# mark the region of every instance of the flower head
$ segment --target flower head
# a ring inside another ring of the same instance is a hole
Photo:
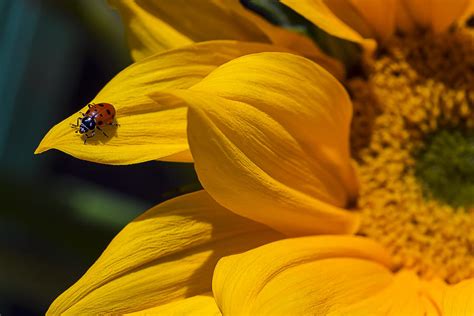
[[[311,60],[303,45],[286,45],[294,35],[272,25],[235,3],[226,7],[215,0],[202,7],[202,16],[210,18],[202,33],[194,28],[199,17],[189,6],[183,11],[173,4],[137,0],[117,2],[128,25],[132,52],[138,61],[111,81],[94,101],[115,102],[121,127],[109,141],[85,146],[65,128],[70,118],[54,127],[40,145],[38,152],[54,147],[84,159],[106,163],[134,163],[153,159],[193,161],[204,190],[160,204],[131,223],[119,234],[89,271],[51,305],[50,314],[67,313],[235,314],[422,315],[468,315],[474,313],[474,212],[472,196],[474,105],[474,33],[460,20],[472,6],[472,1],[454,1],[448,5],[441,1],[350,1],[286,0],[282,1],[328,33],[362,45],[366,53],[362,63],[363,73],[344,82],[346,88],[325,68]],[[193,18],[191,25],[180,19],[178,11]],[[212,38],[210,26],[220,26]],[[174,48],[154,55],[157,50]],[[238,17],[236,24],[227,17]],[[306,42],[297,35],[296,42]],[[251,23],[258,28],[246,28]]]

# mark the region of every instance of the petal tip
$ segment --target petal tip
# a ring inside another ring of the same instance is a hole
[[[35,148],[34,154],[37,155],[49,150],[50,148],[51,150],[51,147],[44,144],[45,140],[45,137],[40,143],[36,149]]]

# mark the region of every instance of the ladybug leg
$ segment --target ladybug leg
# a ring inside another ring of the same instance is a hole
[[[117,123],[113,122],[109,123],[108,125],[117,127],[121,126]]]
[[[92,135],[84,134],[85,135],[84,144],[86,144],[88,138],[91,138],[95,136],[95,131],[92,131],[91,134]]]
[[[80,117],[78,118],[77,119],[76,124],[70,124],[72,128],[78,128],[80,125],[80,121],[82,118]]]
[[[108,135],[98,126],[95,127],[102,132],[104,136],[108,137]]]

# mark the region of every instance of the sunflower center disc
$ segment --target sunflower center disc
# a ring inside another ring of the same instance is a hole
[[[441,35],[421,34],[394,38],[384,46],[384,50],[372,63],[367,65],[367,78],[355,78],[349,84],[354,106],[354,115],[351,134],[352,154],[356,161],[361,188],[357,206],[362,218],[360,234],[375,239],[384,245],[392,253],[396,267],[414,270],[425,279],[441,278],[452,284],[474,276],[474,137],[472,136],[474,124],[474,34],[467,28],[459,27],[455,30]]]
[[[474,205],[474,134],[464,135],[458,131],[441,130],[432,135],[427,138],[425,147],[416,156],[415,174],[422,186],[426,198],[438,199],[453,207],[472,209]]]

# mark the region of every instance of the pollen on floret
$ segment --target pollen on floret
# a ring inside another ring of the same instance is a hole
[[[360,194],[357,207],[361,215],[361,227],[358,233],[381,242],[391,253],[396,267],[414,270],[425,279],[440,278],[452,284],[474,276],[474,136],[474,34],[465,28],[459,28],[454,31],[439,35],[417,34],[404,37],[396,35],[373,62],[367,65],[367,78],[355,78],[348,83],[353,100],[354,112],[351,135],[351,147],[360,182]]]

